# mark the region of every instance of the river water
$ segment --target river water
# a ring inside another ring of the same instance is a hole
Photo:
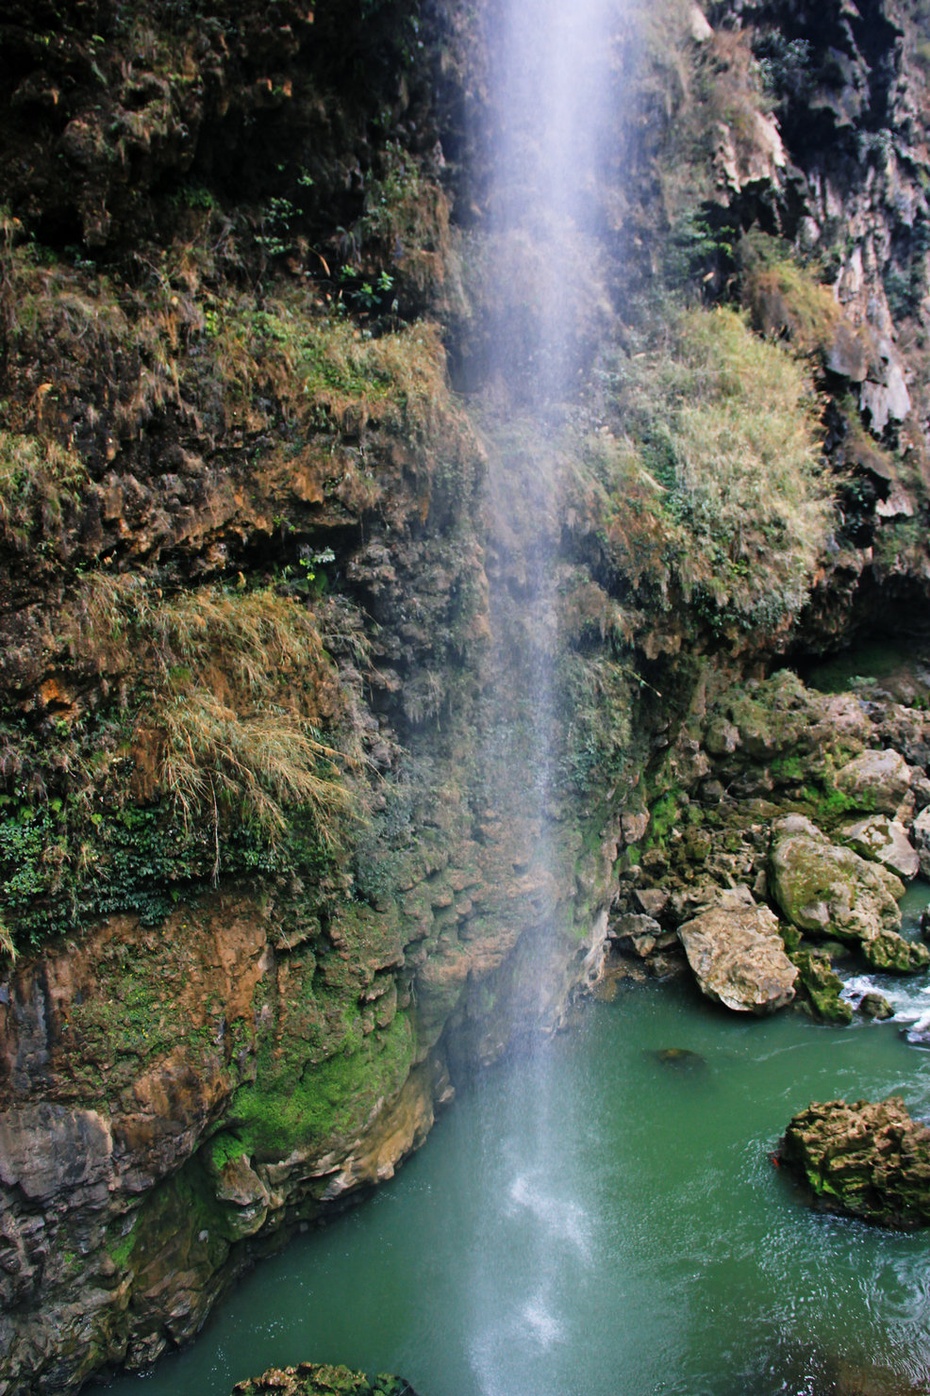
[[[323,1230],[307,1233],[251,1274],[214,1317],[193,1349],[165,1359],[154,1375],[115,1382],[109,1396],[226,1396],[235,1381],[274,1366],[311,1359],[403,1374],[423,1396],[755,1396],[833,1392],[834,1361],[879,1367],[930,1391],[930,1242],[926,1234],[897,1234],[809,1211],[770,1156],[789,1118],[811,1100],[902,1095],[914,1114],[930,1115],[930,1053],[906,1044],[898,1021],[824,1027],[793,1013],[752,1021],[711,1008],[688,984],[621,984],[614,1002],[590,1002],[575,1029],[492,1070],[458,1096],[423,1148],[374,1198]],[[905,1012],[930,999],[924,978],[910,982]],[[842,1390],[896,1392],[883,1383]],[[669,1048],[694,1055],[663,1058]]]

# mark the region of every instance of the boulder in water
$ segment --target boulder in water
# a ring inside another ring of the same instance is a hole
[[[900,1098],[892,1097],[879,1103],[834,1101],[813,1104],[793,1117],[780,1146],[780,1160],[808,1184],[818,1205],[828,1210],[855,1216],[883,1226],[908,1229],[930,1225],[930,1128],[912,1119]]]
[[[822,1021],[847,1024],[853,1019],[853,1006],[841,997],[843,982],[834,971],[829,956],[825,953],[800,948],[790,956],[800,972],[801,983],[816,1014]]]
[[[894,1016],[894,1008],[884,996],[876,991],[865,993],[858,1004],[858,1010],[861,1015],[869,1019],[881,1021],[886,1020]]]
[[[701,991],[711,999],[734,1011],[768,1014],[793,1001],[798,971],[786,954],[777,918],[768,907],[722,904],[711,907],[680,927],[679,936]]]
[[[231,1396],[417,1396],[414,1390],[405,1380],[393,1376],[381,1375],[371,1379],[344,1366],[334,1366],[327,1364],[301,1363],[297,1367],[271,1368],[259,1377],[236,1383]]]

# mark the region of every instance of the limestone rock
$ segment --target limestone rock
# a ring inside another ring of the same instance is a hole
[[[920,875],[930,881],[930,804],[926,808],[922,809],[913,822],[911,833],[912,838],[918,857]]]
[[[918,852],[911,843],[904,825],[885,816],[877,815],[846,825],[841,832],[843,838],[855,852],[870,860],[879,862],[901,878],[909,881],[917,875],[920,867]]]
[[[893,749],[869,750],[856,757],[836,773],[835,782],[838,789],[857,802],[859,808],[878,811],[892,815],[896,813],[910,786],[911,772],[904,758]]]
[[[777,918],[766,906],[716,906],[680,926],[679,935],[690,965],[704,995],[736,1012],[770,1013],[784,1006],[794,998],[798,971],[785,952]]]
[[[889,341],[882,341],[879,346],[881,366],[876,375],[877,381],[869,379],[862,383],[860,390],[860,409],[870,414],[872,431],[879,437],[891,419],[902,422],[910,412],[911,402],[902,367]]]
[[[640,911],[645,915],[654,918],[657,922],[666,910],[670,899],[670,893],[663,888],[654,887],[635,890],[633,898]]]
[[[694,42],[700,44],[706,43],[713,38],[713,30],[701,8],[696,3],[691,6],[689,17],[689,24],[691,36]]]
[[[631,951],[641,958],[645,958],[655,949],[658,939],[662,934],[662,928],[656,920],[648,915],[630,913],[617,918],[611,925],[609,931],[610,938],[619,944],[620,950]]]
[[[818,1204],[828,1210],[850,1214],[885,1226],[907,1228],[930,1225],[930,1128],[911,1119],[900,1097],[892,1097],[880,1103],[836,1101],[812,1104],[792,1118],[780,1147],[781,1160],[808,1183]]]
[[[627,845],[639,844],[645,835],[649,822],[649,811],[625,811],[621,817],[621,831],[623,842]]]
[[[269,1369],[262,1376],[237,1383],[231,1396],[306,1396],[418,1396],[414,1389],[402,1378],[382,1374],[373,1379],[346,1367],[326,1364],[302,1363],[295,1367]]]
[[[104,1197],[112,1170],[113,1141],[107,1122],[94,1110],[70,1109],[47,1101],[10,1111],[0,1117],[0,1181],[8,1187],[18,1186],[27,1198],[45,1202],[61,1193],[73,1194],[79,1188],[102,1186]]]
[[[859,942],[865,957],[879,969],[917,970],[930,962],[930,954],[925,946],[909,944],[898,933],[902,919],[897,904],[904,887],[896,876],[880,864],[867,862],[851,849],[833,844],[809,820],[799,815],[790,815],[774,824],[771,855],[772,889],[776,902],[793,925],[805,932]]]

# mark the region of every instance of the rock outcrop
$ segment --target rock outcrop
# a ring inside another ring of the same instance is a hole
[[[360,1372],[353,1372],[347,1367],[333,1367],[315,1362],[302,1362],[296,1367],[270,1367],[267,1372],[243,1382],[237,1382],[229,1396],[276,1396],[417,1396],[411,1385],[398,1376],[367,1376]]]
[[[372,1378],[343,1366],[303,1363],[295,1367],[269,1369],[259,1377],[237,1383],[230,1396],[418,1396],[413,1388],[401,1378],[383,1374]]]
[[[930,1128],[913,1120],[899,1097],[892,1097],[880,1103],[835,1101],[811,1105],[792,1118],[780,1147],[780,1160],[807,1184],[818,1206],[885,1226],[908,1229],[930,1225]]]

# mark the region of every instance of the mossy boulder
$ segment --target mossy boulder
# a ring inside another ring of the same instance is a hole
[[[780,1160],[810,1187],[816,1204],[824,1209],[855,1216],[880,1225],[908,1229],[930,1225],[930,1128],[912,1119],[900,1098],[892,1097],[879,1103],[834,1101],[813,1104],[793,1117],[780,1146]]]
[[[259,1377],[236,1383],[231,1396],[418,1396],[413,1387],[403,1379],[389,1375],[379,1375],[372,1378],[343,1366],[334,1366],[326,1364],[302,1363],[295,1367],[271,1368]]]
[[[911,785],[911,771],[906,761],[896,750],[866,750],[835,773],[836,788],[856,803],[856,807],[863,810],[873,810],[893,815],[899,808]]]
[[[793,925],[805,933],[856,942],[869,962],[879,969],[906,972],[922,969],[930,960],[926,946],[908,943],[898,934],[902,918],[897,903],[904,891],[902,882],[883,865],[866,861],[851,849],[834,844],[809,820],[801,815],[790,815],[774,823],[770,859],[772,893],[779,908]]]

